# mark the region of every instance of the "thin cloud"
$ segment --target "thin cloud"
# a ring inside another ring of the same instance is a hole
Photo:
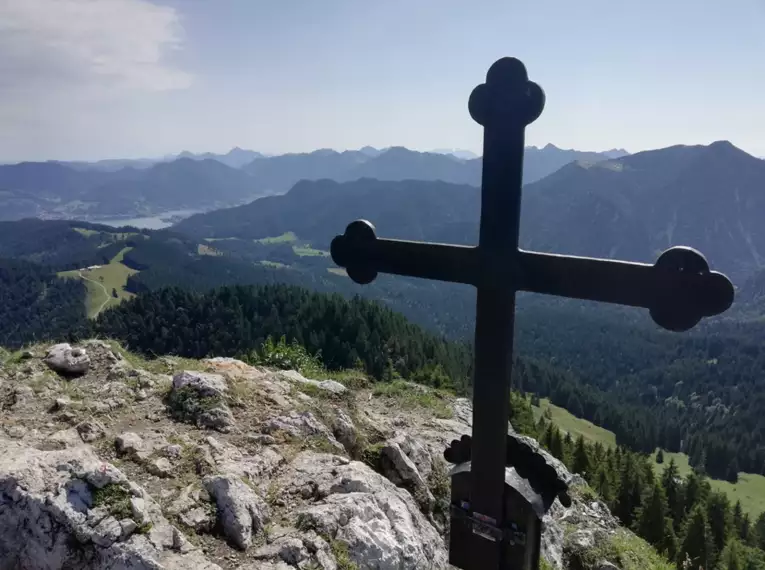
[[[168,55],[182,47],[183,34],[178,15],[173,8],[156,5],[144,0],[0,0],[0,105],[18,107],[20,97],[46,94],[64,96],[83,94],[96,96],[120,90],[163,91],[189,87],[192,77],[168,61]]]

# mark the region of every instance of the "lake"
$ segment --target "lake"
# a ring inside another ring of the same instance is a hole
[[[91,222],[115,227],[132,226],[137,228],[154,230],[166,228],[172,225],[175,222],[164,221],[163,218],[168,218],[175,216],[188,217],[199,212],[195,210],[178,210],[174,211],[170,211],[151,217],[125,218],[112,218],[93,220]]]

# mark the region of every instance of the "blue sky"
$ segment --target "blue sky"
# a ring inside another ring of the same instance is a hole
[[[235,145],[273,153],[329,148],[402,145],[421,150],[452,146],[480,152],[481,131],[465,110],[468,96],[494,60],[507,54],[521,58],[548,96],[545,113],[527,132],[528,143],[591,150],[625,147],[630,151],[726,139],[756,155],[765,156],[765,0],[690,1],[492,0],[270,0],[0,0],[0,137],[0,162],[27,159],[90,159],[123,156],[151,156],[182,151],[224,151]]]

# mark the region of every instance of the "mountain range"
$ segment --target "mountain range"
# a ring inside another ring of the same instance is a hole
[[[237,205],[262,195],[286,192],[300,180],[330,179],[342,182],[370,178],[388,181],[412,180],[434,180],[479,186],[481,173],[481,158],[463,160],[451,154],[413,151],[402,147],[394,147],[383,150],[366,147],[360,150],[339,152],[323,149],[308,153],[267,157],[255,152],[236,148],[223,155],[182,153],[172,159],[153,162],[149,159],[104,161],[92,163],[30,162],[0,166],[0,219],[11,220],[27,217],[97,219],[108,217],[133,217],[151,215],[179,209],[204,210]],[[607,159],[606,155],[559,149],[549,145],[541,149],[529,146],[525,162],[525,180],[529,182],[544,177],[573,160],[599,161]]]
[[[765,163],[723,140],[707,146],[675,146],[597,162],[575,161],[524,188],[520,242],[524,248],[551,252],[653,262],[661,251],[673,245],[688,245],[703,251],[714,268],[727,272],[738,284],[765,265],[765,226],[761,223],[765,212]],[[192,216],[176,225],[177,230],[198,237],[217,238],[232,237],[256,239],[292,232],[322,248],[353,219],[367,218],[377,225],[379,235],[394,238],[473,244],[477,242],[480,207],[478,189],[468,184],[407,180],[394,183],[367,178],[345,183],[327,180],[298,182],[286,195],[266,197],[239,207]],[[338,161],[352,158],[340,153],[333,155]],[[387,154],[394,157],[399,151],[392,149]]]

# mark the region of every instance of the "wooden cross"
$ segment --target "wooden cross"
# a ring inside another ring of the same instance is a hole
[[[374,226],[365,220],[354,221],[331,244],[332,259],[358,284],[372,283],[379,272],[475,285],[478,289],[475,334],[475,372],[470,505],[474,516],[501,530],[504,526],[503,499],[516,291],[525,291],[647,308],[656,324],[673,331],[686,331],[704,318],[724,312],[733,302],[733,286],[726,276],[711,270],[702,254],[688,247],[674,247],[662,253],[654,265],[525,251],[518,248],[525,127],[541,116],[545,100],[544,91],[529,79],[524,65],[515,58],[502,58],[492,65],[484,83],[474,89],[469,100],[469,113],[484,129],[484,142],[479,245],[472,247],[376,238]],[[502,546],[478,535],[471,547],[474,552],[470,570],[506,569]]]

